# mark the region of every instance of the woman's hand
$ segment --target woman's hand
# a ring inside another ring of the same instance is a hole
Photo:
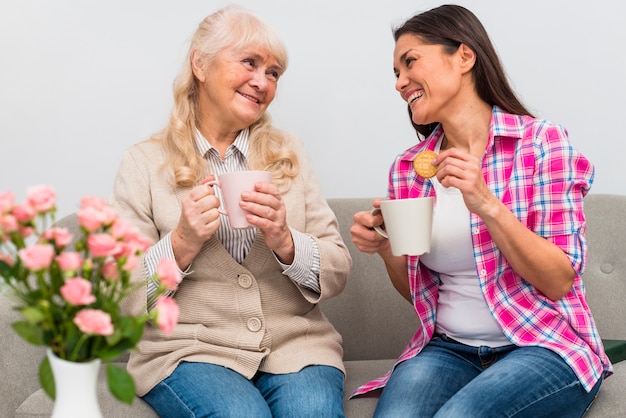
[[[240,207],[249,212],[246,216],[248,222],[258,228],[263,232],[266,245],[272,250],[283,264],[291,264],[295,256],[295,248],[292,235],[286,221],[286,209],[278,188],[271,184],[260,182],[255,184],[255,190],[252,192],[246,192],[242,193],[242,199],[240,203]]]
[[[495,243],[515,272],[550,299],[558,300],[571,290],[575,274],[567,256],[563,250],[548,240],[536,234],[521,223],[513,213],[488,189],[483,176],[481,163],[479,159],[459,149],[451,148],[440,153],[432,163],[438,165],[437,178],[444,187],[456,187],[461,191],[467,208],[482,219]]]
[[[388,239],[381,236],[372,228],[375,226],[379,226],[383,224],[382,214],[372,215],[371,211],[362,211],[356,213],[353,218],[354,222],[350,229],[353,242],[360,251],[370,254],[376,253],[380,255],[384,262],[391,281],[396,290],[406,299],[411,303],[411,297],[408,279],[408,272],[405,256],[394,256],[391,251],[391,247]],[[375,199],[373,206],[379,208],[381,199]]]
[[[379,253],[390,253],[390,249],[389,240],[380,236],[373,228],[383,224],[383,219],[381,213],[372,216],[371,211],[362,211],[355,214],[353,218],[354,222],[350,230],[353,242],[360,251],[370,254]],[[379,208],[381,199],[375,199],[373,206]]]
[[[200,250],[205,241],[215,234],[220,225],[219,214],[218,209],[220,205],[219,199],[215,196],[213,187],[206,184],[209,181],[213,180],[214,176],[212,175],[201,181],[201,184],[193,188],[188,195],[182,199],[182,209],[178,224],[172,232],[171,236],[172,246],[177,263],[181,270],[185,270],[193,260]]]
[[[491,209],[498,199],[494,196],[488,188],[483,177],[481,161],[476,157],[468,153],[456,148],[451,148],[441,152],[433,161],[433,164],[438,166],[436,177],[444,187],[454,187],[460,190],[467,208],[472,212],[480,215]]]

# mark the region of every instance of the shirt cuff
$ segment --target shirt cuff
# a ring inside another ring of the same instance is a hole
[[[171,242],[171,231],[146,251],[143,259],[144,269],[147,285],[147,300],[150,301],[158,289],[158,281],[153,279],[157,272],[160,260],[164,258],[168,258],[175,261],[175,258]],[[181,279],[193,272],[190,264],[185,271],[178,269]],[[167,291],[165,296],[171,296],[176,292],[174,291]],[[154,306],[148,306],[150,311]]]
[[[321,288],[319,279],[320,271],[320,258],[319,249],[315,240],[309,235],[290,228],[294,243],[295,254],[293,263],[289,265],[284,264],[274,255],[276,259],[283,269],[283,274],[289,277],[292,281],[317,293],[321,293]]]

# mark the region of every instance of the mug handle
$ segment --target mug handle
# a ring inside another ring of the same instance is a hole
[[[380,227],[382,226],[374,226],[373,228],[381,237],[389,239],[388,238],[388,236],[385,230]],[[374,208],[370,211],[371,215],[375,216],[383,212],[381,210],[380,208]]]
[[[216,178],[215,180],[209,181],[207,183],[203,183],[206,185],[210,187],[211,187],[215,186],[220,187],[219,181]],[[225,210],[220,207],[222,206],[218,207],[218,212],[221,214],[228,216]]]

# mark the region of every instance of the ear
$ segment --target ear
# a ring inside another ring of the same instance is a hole
[[[202,57],[202,53],[195,48],[191,53],[190,59],[191,61],[192,70],[195,76],[200,82],[204,82],[206,78],[204,71],[204,67]]]
[[[463,43],[459,47],[457,51],[459,55],[460,61],[459,61],[461,68],[463,72],[467,72],[471,71],[476,61],[476,55],[474,51],[470,47]]]

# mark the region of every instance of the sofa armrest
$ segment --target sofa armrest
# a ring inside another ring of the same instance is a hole
[[[614,364],[626,360],[626,340],[620,340],[602,339],[606,353],[610,360]]]

